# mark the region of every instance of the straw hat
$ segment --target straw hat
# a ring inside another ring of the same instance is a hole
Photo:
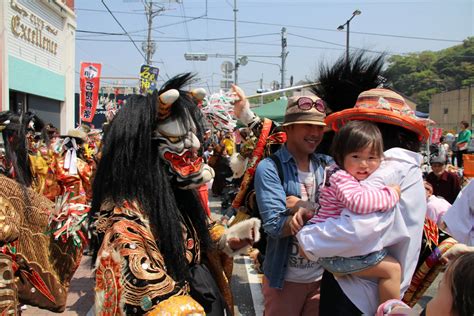
[[[334,130],[338,131],[346,122],[354,120],[367,120],[375,122],[396,125],[405,128],[418,134],[420,140],[424,141],[429,138],[429,131],[427,127],[432,121],[428,119],[421,119],[415,116],[415,112],[407,105],[403,97],[391,90],[382,88],[366,90],[359,95],[354,108],[348,109],[334,113],[328,116],[324,122]]]

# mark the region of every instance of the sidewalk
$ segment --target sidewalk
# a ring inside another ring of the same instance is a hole
[[[93,272],[91,266],[91,257],[84,255],[80,265],[75,274],[71,282],[67,299],[67,305],[66,310],[59,315],[78,315],[85,316],[93,305],[94,299],[93,289],[94,285],[93,276]],[[54,313],[46,310],[28,306],[27,309],[22,312],[22,315],[27,316],[37,316],[58,315],[58,313]]]

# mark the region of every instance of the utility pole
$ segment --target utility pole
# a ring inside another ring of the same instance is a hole
[[[260,81],[260,85],[261,93],[263,93],[263,73],[262,73]],[[260,104],[262,107],[263,103],[263,95],[261,95],[260,98]]]
[[[234,84],[237,85],[238,83],[238,71],[239,65],[237,51],[237,11],[238,13],[237,4],[237,0],[234,0],[234,6],[233,10],[234,14]]]
[[[160,7],[156,10],[153,9],[153,2],[151,1],[144,1],[145,8],[146,12],[146,16],[148,25],[147,36],[147,41],[142,43],[142,48],[146,55],[146,59],[145,62],[148,66],[149,65],[151,64],[152,57],[155,52],[156,48],[155,42],[153,42],[151,37],[152,29],[153,18],[157,16],[160,13],[165,10],[164,7]]]
[[[283,89],[285,88],[285,68],[286,58],[288,54],[286,50],[287,46],[287,36],[286,29],[284,26],[281,31],[281,43],[282,47],[281,58],[281,83],[280,88]],[[281,97],[285,97],[285,92],[281,92]]]

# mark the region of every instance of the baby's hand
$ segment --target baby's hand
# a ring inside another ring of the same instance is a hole
[[[389,185],[387,186],[395,190],[399,198],[401,195],[401,189],[399,185],[396,185],[392,184],[394,185]]]

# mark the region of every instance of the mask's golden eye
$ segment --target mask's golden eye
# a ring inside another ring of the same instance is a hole
[[[174,137],[170,136],[168,137],[167,137],[170,142],[172,143],[176,143],[180,141],[182,139],[179,137]]]

